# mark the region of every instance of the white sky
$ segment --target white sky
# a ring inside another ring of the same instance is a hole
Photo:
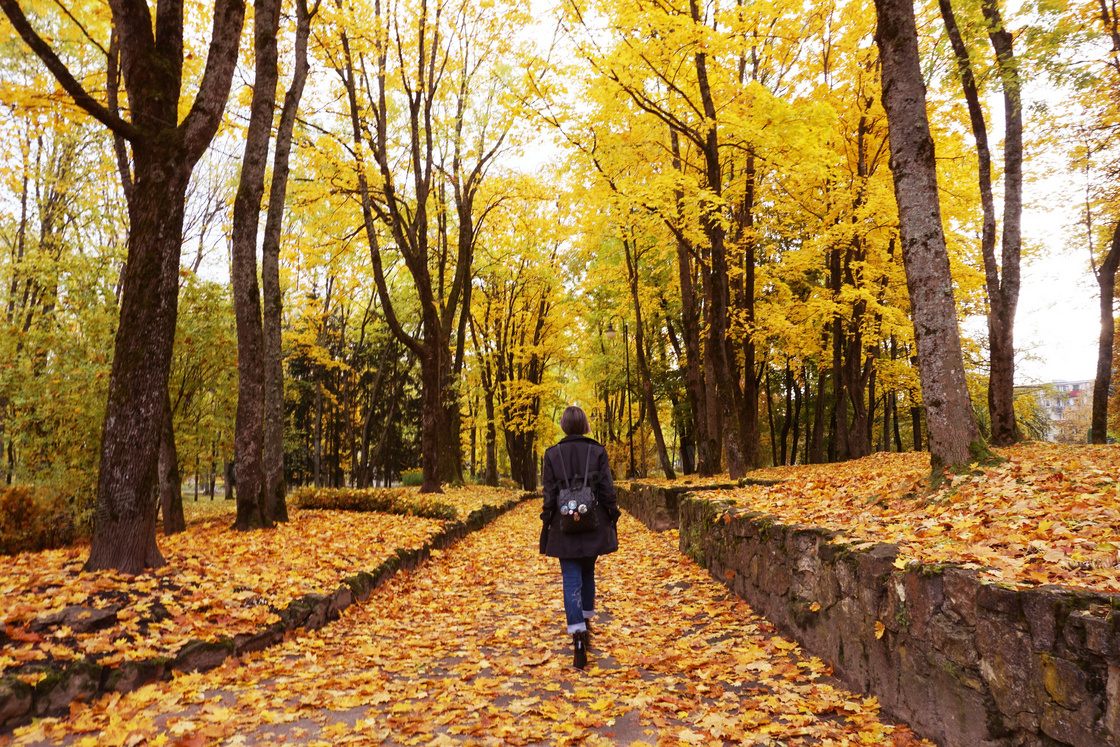
[[[1042,381],[1092,379],[1095,375],[1099,330],[1099,290],[1090,268],[1088,248],[1067,248],[1066,232],[1075,208],[1053,203],[1052,207],[1034,209],[1024,214],[1024,239],[1044,243],[1046,255],[1024,264],[1015,335],[1018,350],[1016,384],[1027,384]]]

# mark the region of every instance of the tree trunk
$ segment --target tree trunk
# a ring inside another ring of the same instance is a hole
[[[1114,310],[1115,282],[1117,270],[1120,265],[1120,221],[1114,230],[1110,248],[1097,273],[1097,279],[1100,289],[1100,315],[1101,329],[1099,337],[1097,370],[1094,384],[1090,436],[1090,443],[1102,444],[1107,443],[1107,429],[1108,401],[1111,382],[1114,340]]]
[[[693,425],[693,436],[697,451],[697,471],[702,476],[710,476],[719,472],[719,455],[710,451],[711,444],[708,435],[709,421],[702,369],[702,358],[700,340],[699,311],[696,307],[693,279],[692,248],[679,236],[677,244],[678,276],[681,290],[682,310],[682,335],[685,349],[686,389]],[[674,168],[679,172],[683,173],[678,132],[670,129]],[[679,209],[683,202],[683,191],[677,189],[675,193],[675,204]]]
[[[718,408],[721,428],[720,434],[730,477],[738,480],[745,472],[741,427],[739,417],[741,394],[738,382],[732,378],[732,361],[728,360],[729,293],[724,220],[714,203],[702,215],[702,225],[710,249],[710,266],[705,268],[705,294],[707,299],[708,331],[705,356],[710,362],[715,387],[708,386],[716,400],[713,404]],[[719,148],[716,108],[708,77],[706,51],[697,51],[693,59],[705,121],[703,153],[707,186],[718,200],[722,195],[723,182]],[[691,19],[696,23],[702,22],[698,0],[689,0]],[[717,444],[709,432],[709,449]],[[751,369],[746,375],[754,375]]]
[[[785,408],[780,439],[780,464],[784,465],[789,463],[787,459],[788,454],[787,449],[788,439],[792,423],[796,421],[792,413],[793,379],[791,369],[787,357],[785,372]],[[796,443],[793,450],[796,454]]]
[[[280,522],[288,520],[284,474],[284,425],[283,376],[281,337],[282,319],[282,295],[279,272],[279,253],[289,171],[289,161],[295,122],[308,71],[307,46],[312,14],[307,9],[307,0],[296,0],[296,34],[293,78],[285,97],[277,132],[276,146],[262,251],[263,336],[264,354],[264,424],[262,456],[265,513],[270,520]]]
[[[793,425],[792,442],[790,450],[790,463],[795,464],[797,460],[797,452],[800,435],[800,431],[801,425],[800,416],[802,405],[802,392],[794,377],[792,386],[794,397],[794,411],[792,419]]]
[[[898,207],[902,252],[913,316],[924,407],[930,435],[931,462],[935,473],[946,466],[971,462],[970,446],[979,440],[965,379],[951,275],[941,219],[933,141],[929,130],[924,82],[918,52],[917,37],[912,0],[876,0],[878,19],[876,38],[882,66],[883,102],[887,114],[891,151],[891,165]]]
[[[767,366],[766,373],[766,405],[771,445],[772,466],[778,466],[779,462],[778,459],[777,442],[772,400],[772,387],[769,366]]]
[[[492,390],[486,390],[484,396],[486,414],[485,445],[485,469],[483,481],[485,485],[496,487],[498,484],[497,453],[494,394]]]
[[[1020,287],[1023,133],[1021,90],[1018,68],[1013,49],[1012,34],[1004,28],[996,0],[983,0],[982,8],[989,25],[989,37],[997,57],[1004,96],[1005,119],[1004,170],[1004,214],[1001,247],[1003,273],[995,293],[1000,302],[992,305],[990,320],[990,349],[989,406],[991,423],[992,443],[1002,446],[1010,445],[1021,439],[1014,412],[1014,324]],[[992,293],[992,273],[987,272],[990,297]]]
[[[658,416],[644,343],[644,328],[639,297],[637,257],[636,249],[633,253],[630,240],[623,240],[628,272],[631,295],[635,316],[635,352],[650,424],[653,432],[660,465],[666,479],[675,480],[675,474],[666,447]],[[645,450],[643,442],[643,460]]]
[[[441,353],[443,352],[437,329],[435,334],[426,335],[421,361],[422,383],[421,406],[421,454],[423,477],[420,493],[442,493],[439,475],[439,451],[441,428],[444,411],[442,399]]]
[[[224,469],[223,474],[225,484],[224,489],[224,500],[236,500],[236,485],[235,462],[232,458],[228,460],[224,460],[223,465]]]
[[[264,511],[262,456],[264,432],[264,342],[256,259],[258,226],[273,119],[277,78],[277,36],[280,13],[280,0],[254,0],[254,83],[240,179],[233,207],[231,250],[231,271],[238,344],[238,398],[235,425],[235,450],[239,483],[236,529],[242,531],[271,523]]]
[[[824,462],[824,450],[823,446],[824,434],[824,418],[826,407],[824,396],[825,392],[825,376],[821,367],[818,362],[817,375],[818,379],[814,409],[812,432],[810,440],[808,463],[813,464],[819,464]]]
[[[160,435],[159,457],[158,461],[159,489],[164,534],[167,536],[184,531],[186,527],[182,501],[181,482],[173,424],[173,415],[169,395],[166,399],[166,413]]]
[[[158,505],[154,500],[160,438],[167,403],[167,388],[175,330],[179,277],[178,271],[186,189],[190,169],[167,170],[161,167],[173,157],[145,155],[141,148],[135,148],[137,178],[130,207],[129,253],[124,273],[120,320],[117,333],[102,444],[97,501],[88,570],[115,569],[132,575],[166,563],[156,544],[155,531]]]
[[[460,486],[463,482],[461,446],[461,420],[456,379],[452,371],[451,355],[447,354],[443,356],[444,363],[441,373],[441,409],[440,430],[439,477],[441,482]]]
[[[28,21],[16,0],[0,0],[0,6],[24,41],[37,54],[75,103],[114,132],[132,142],[135,179],[128,202],[129,220],[128,256],[122,279],[121,303],[102,441],[93,535],[86,570],[112,569],[131,574],[165,564],[154,537],[158,504],[154,501],[158,454],[177,312],[178,272],[186,191],[192,169],[216,131],[232,79],[245,7],[236,0],[218,0],[215,6],[213,32],[205,73],[193,104],[181,124],[177,109],[181,93],[183,23],[181,8],[158,6],[155,39],[149,13],[124,13],[121,6],[113,6],[113,25],[119,34],[122,71],[134,122],[126,122],[89,95]]]
[[[981,246],[989,305],[988,323],[990,362],[988,403],[992,427],[992,442],[997,445],[1009,445],[1018,440],[1013,403],[1014,356],[1013,325],[1019,290],[1020,220],[1022,205],[1022,123],[1018,76],[1009,33],[1000,28],[999,12],[993,0],[984,0],[984,13],[992,27],[989,34],[998,59],[1003,82],[1006,117],[1005,162],[1005,214],[1003,244],[1003,277],[1001,281],[995,253],[996,227],[989,142],[980,99],[968,52],[961,35],[949,0],[939,0],[940,10],[955,56],[977,149],[978,161],[978,176],[983,216]]]
[[[322,436],[323,412],[322,381],[323,373],[320,366],[316,366],[315,385],[315,419],[312,437],[313,441],[313,485],[317,488],[323,486],[322,475]]]
[[[829,461],[843,462],[849,460],[849,433],[848,429],[846,379],[844,364],[844,325],[842,317],[837,311],[832,322],[832,374],[834,401],[834,417],[832,430],[833,436],[829,451]],[[830,253],[830,278],[832,294],[835,301],[839,303],[842,280],[841,269],[840,248],[836,245]]]

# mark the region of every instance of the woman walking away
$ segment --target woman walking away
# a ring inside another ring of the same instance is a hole
[[[542,473],[544,498],[541,518],[543,523],[540,540],[540,553],[559,559],[563,586],[563,597],[568,632],[573,635],[574,666],[581,669],[587,664],[588,623],[595,610],[595,564],[598,556],[615,552],[618,548],[616,524],[620,516],[606,449],[600,444],[586,435],[590,429],[586,415],[580,407],[568,406],[562,415],[560,425],[566,437],[545,452]]]

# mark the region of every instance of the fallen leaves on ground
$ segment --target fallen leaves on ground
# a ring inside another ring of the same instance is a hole
[[[76,547],[0,558],[0,675],[16,672],[31,685],[40,680],[47,665],[85,658],[110,667],[127,660],[174,656],[190,639],[210,640],[253,632],[279,619],[275,613],[308,592],[333,592],[345,577],[374,569],[400,549],[420,548],[446,523],[417,517],[367,513],[291,510],[291,520],[271,530],[240,533],[231,529],[233,502],[186,502],[185,509],[190,519],[187,532],[159,539],[167,566],[135,577],[111,572],[82,572],[88,548]],[[464,517],[481,505],[496,505],[513,500],[516,493],[487,488],[450,490],[443,498]],[[49,621],[48,616],[74,607],[72,619]]]
[[[631,481],[620,481],[625,485],[646,485],[669,488],[710,488],[716,486],[722,486],[735,485],[737,481],[733,479],[726,473],[709,476],[702,476],[697,474],[683,475],[677,475],[673,481],[653,474],[649,477],[638,478]]]
[[[1021,585],[1056,584],[1109,592],[1120,592],[1120,449],[1115,446],[1074,446],[1038,443],[997,450],[1008,461],[995,466],[975,466],[964,475],[951,475],[940,491],[928,492],[929,454],[877,454],[848,463],[763,469],[750,475],[783,478],[782,484],[699,493],[702,498],[732,500],[738,505],[774,516],[783,523],[812,525],[842,532],[841,543],[886,542],[900,545],[900,568],[913,559],[927,563],[959,562],[968,568],[981,569],[984,579]]]
[[[326,628],[203,674],[190,674],[74,709],[69,719],[45,719],[16,731],[15,745],[65,740],[78,745],[250,744],[521,745],[533,744],[760,745],[917,745],[908,729],[881,720],[876,701],[841,689],[820,660],[803,656],[796,643],[775,635],[772,627],[675,548],[673,533],[657,536],[626,515],[620,520],[620,552],[600,559],[597,574],[600,612],[593,629],[590,667],[584,673],[570,668],[571,640],[565,631],[557,560],[537,555],[539,507],[534,501],[511,512],[411,573],[401,574]]]

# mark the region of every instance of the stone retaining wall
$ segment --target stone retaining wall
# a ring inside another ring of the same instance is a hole
[[[294,600],[278,613],[280,620],[252,634],[243,634],[213,642],[195,640],[188,643],[174,657],[143,660],[110,667],[87,661],[71,662],[65,669],[49,670],[46,676],[33,688],[12,675],[0,679],[0,732],[6,732],[34,717],[65,715],[74,700],[91,700],[105,693],[132,691],[151,681],[170,680],[174,672],[204,671],[218,666],[229,657],[262,650],[282,641],[286,635],[299,628],[310,630],[321,628],[356,601],[362,601],[399,571],[414,569],[429,559],[432,551],[446,548],[487,525],[499,516],[535,494],[524,493],[502,506],[486,506],[471,512],[466,519],[448,523],[421,548],[398,549],[395,554],[369,572],[360,572],[343,580],[342,584],[331,594],[309,594]]]
[[[736,483],[717,485],[696,486],[690,485],[675,485],[671,487],[664,487],[633,482],[627,487],[616,485],[616,491],[619,507],[637,518],[653,531],[659,532],[679,528],[679,509],[681,497],[687,493],[705,490],[733,489],[740,486]]]
[[[901,569],[896,566],[897,546],[879,543],[859,550],[829,541],[838,534],[813,527],[780,525],[771,517],[724,503],[688,497],[681,502],[680,548],[809,652],[832,664],[836,675],[854,690],[875,695],[885,710],[943,747],[974,747],[1024,745],[1074,745],[1081,747],[1120,745],[1120,595],[1086,593],[1055,586],[1016,590],[981,582],[978,573],[958,566],[912,563]]]

